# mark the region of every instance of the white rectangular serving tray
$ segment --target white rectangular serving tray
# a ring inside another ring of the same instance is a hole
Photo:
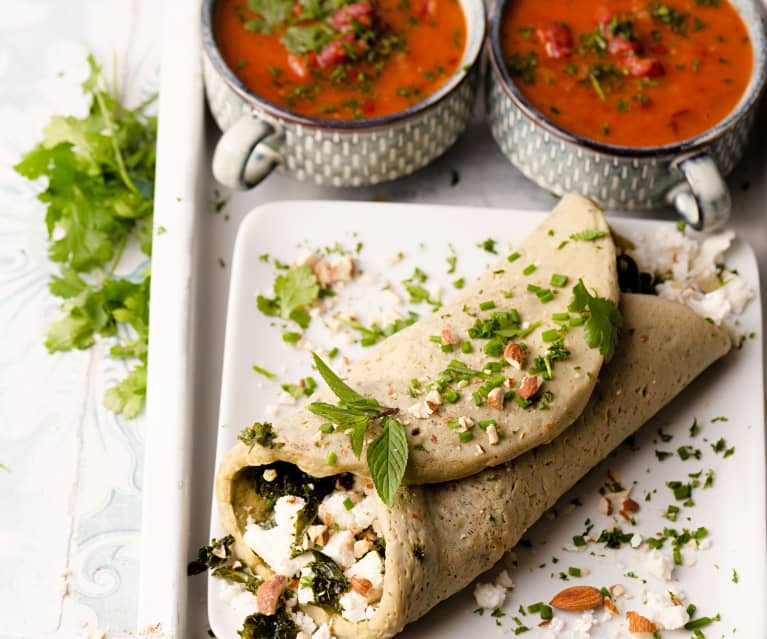
[[[518,606],[548,600],[567,585],[587,584],[599,587],[621,583],[635,599],[618,603],[623,610],[638,606],[642,591],[685,593],[704,615],[721,613],[723,622],[706,629],[710,636],[727,635],[733,627],[742,637],[767,637],[764,603],[767,598],[765,565],[765,475],[761,338],[756,336],[701,377],[638,434],[634,448],[623,447],[561,501],[564,505],[576,498],[584,505],[554,519],[541,521],[527,536],[533,547],[517,549],[520,565],[509,570],[516,586],[504,609],[505,617],[471,614],[476,607],[469,588],[403,631],[402,639],[458,639],[470,635],[503,636],[515,628]],[[544,212],[401,204],[293,201],[268,204],[255,209],[242,222],[235,245],[228,309],[216,460],[233,445],[240,430],[254,421],[273,421],[266,408],[277,403],[281,383],[292,383],[312,373],[310,353],[284,343],[281,332],[294,329],[257,311],[256,295],[267,294],[276,276],[274,267],[261,258],[266,254],[288,264],[304,245],[314,249],[339,243],[352,249],[359,241],[363,246],[356,258],[364,275],[340,291],[333,312],[355,312],[367,326],[392,304],[380,292],[385,283],[397,286],[418,266],[442,287],[444,300],[456,292],[449,282],[461,276],[470,281],[499,259],[476,246],[489,236],[497,240],[499,256],[507,254],[546,217]],[[636,483],[632,496],[641,504],[636,526],[623,525],[623,529],[649,536],[665,527],[709,528],[712,547],[697,554],[697,565],[677,567],[674,582],[665,583],[652,578],[643,564],[646,554],[638,550],[607,551],[596,545],[583,554],[564,550],[590,517],[597,533],[616,519],[598,515],[599,486],[607,481],[606,468],[617,470],[625,487]],[[708,468],[715,471],[714,487],[695,491],[695,508],[685,508],[676,524],[662,518],[661,511],[675,501],[665,483]],[[210,577],[208,606],[211,628],[219,639],[235,639],[242,621],[219,596],[225,581]],[[758,289],[757,263],[749,245],[739,240],[727,255],[727,263]],[[346,344],[315,319],[305,336],[315,347],[339,347],[353,359],[362,352],[360,346]],[[677,234],[674,224],[624,219],[612,223],[622,236],[653,238],[658,229]],[[674,450],[686,443],[702,450],[702,460],[656,459],[655,449]],[[737,328],[747,334],[761,327],[760,299],[750,303]],[[625,620],[600,625],[590,631],[592,639],[605,639],[627,631]],[[710,445],[723,435],[736,453],[727,459],[714,453]],[[558,574],[570,566],[589,569],[590,575],[564,583]],[[254,363],[278,375],[273,382],[252,371]],[[446,274],[450,246],[457,257],[456,273]],[[214,506],[210,536],[220,537],[222,532]],[[695,417],[701,425],[701,433],[692,439],[687,432]],[[428,314],[428,305],[396,307]],[[668,443],[658,441],[658,427],[674,438]],[[343,376],[346,369],[340,355],[332,363]],[[663,632],[665,638],[688,637],[690,632]],[[393,266],[387,258],[401,251],[405,257]],[[527,637],[546,636],[545,631],[533,627]],[[630,572],[649,581],[645,584],[625,574]],[[577,614],[561,615],[572,625]],[[733,570],[738,572],[738,584],[732,582]],[[296,408],[282,407],[281,416]],[[534,626],[530,615],[521,621]]]
[[[233,248],[237,227],[248,212],[259,204],[283,199],[417,202],[421,203],[545,210],[551,207],[553,198],[524,178],[499,152],[483,120],[484,104],[478,103],[473,123],[452,149],[426,169],[396,182],[363,189],[330,189],[299,182],[278,173],[250,192],[231,194],[216,185],[210,173],[212,148],[220,133],[206,114],[200,68],[199,6],[195,2],[165,3],[164,22],[155,226],[167,229],[154,246],[149,393],[142,523],[141,579],[137,628],[157,628],[155,635],[167,639],[205,639],[208,633],[205,579],[187,579],[184,568],[196,549],[209,538],[211,490],[217,434],[224,326]],[[767,107],[762,106],[746,157],[728,181],[733,195],[733,228],[753,246],[759,263],[763,300],[767,281],[767,175]],[[668,220],[674,216],[668,209],[650,215]],[[453,171],[458,172],[460,183],[451,187]]]

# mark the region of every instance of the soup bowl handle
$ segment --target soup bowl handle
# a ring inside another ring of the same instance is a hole
[[[255,186],[271,173],[280,164],[281,159],[278,153],[266,145],[258,145],[276,134],[274,125],[252,114],[242,116],[237,122],[225,131],[216,145],[213,156],[212,167],[214,176],[218,182],[227,187],[237,190],[246,190]]]
[[[723,226],[729,219],[731,207],[731,197],[727,186],[715,162],[708,153],[702,152],[676,159],[672,164],[686,180],[668,192],[668,201],[673,204],[684,221],[697,230],[711,231]]]

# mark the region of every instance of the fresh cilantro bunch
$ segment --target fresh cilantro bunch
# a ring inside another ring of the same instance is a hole
[[[135,239],[146,256],[151,255],[156,132],[156,118],[144,115],[144,109],[153,99],[132,110],[126,108],[106,89],[101,69],[89,55],[90,75],[82,86],[90,101],[89,113],[83,118],[54,116],[43,130],[43,140],[14,167],[19,174],[31,180],[45,179],[46,185],[37,197],[45,204],[50,259],[59,265],[59,274],[53,276],[49,284],[50,292],[61,299],[62,317],[50,325],[44,344],[50,352],[89,348],[101,337],[114,337],[127,332],[131,337],[116,342],[109,351],[113,357],[138,360],[126,377],[106,392],[105,405],[114,412],[133,418],[142,411],[146,393],[146,377],[150,273],[148,267],[139,281],[115,277],[114,273],[127,243]]]
[[[370,423],[378,421],[381,427],[381,431],[374,441],[368,446],[366,459],[374,485],[382,501],[390,507],[394,504],[396,493],[403,479],[409,455],[408,443],[404,427],[393,416],[397,410],[384,407],[375,399],[364,397],[349,387],[315,354],[314,361],[319,372],[331,390],[339,400],[337,405],[321,402],[313,402],[307,407],[311,412],[327,420],[339,430],[348,431],[353,452],[359,459],[363,449],[365,434]]]

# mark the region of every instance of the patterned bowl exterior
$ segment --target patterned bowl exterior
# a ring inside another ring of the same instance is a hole
[[[214,118],[221,129],[226,130],[244,114],[249,113],[270,123],[276,132],[265,144],[280,158],[281,168],[301,180],[334,187],[371,185],[405,176],[425,166],[445,152],[466,128],[472,113],[478,85],[478,63],[469,70],[466,78],[441,100],[406,120],[396,121],[384,127],[344,130],[310,126],[271,116],[236,93],[224,80],[206,55],[202,60],[207,99]]]
[[[494,138],[505,155],[526,177],[546,189],[558,195],[576,191],[590,197],[605,207],[632,210],[644,210],[668,206],[667,192],[685,179],[673,163],[693,151],[705,151],[711,155],[723,177],[731,172],[742,157],[754,120],[753,110],[738,121],[729,132],[706,145],[693,147],[687,152],[653,156],[629,157],[600,153],[557,136],[540,126],[523,112],[506,93],[495,73],[489,75],[488,95],[487,99],[489,124]]]
[[[539,185],[559,195],[578,190],[608,208],[643,210],[669,206],[669,191],[686,180],[676,164],[691,156],[706,153],[712,158],[722,176],[728,175],[741,158],[754,123],[756,107],[767,81],[767,36],[761,3],[755,0],[731,0],[746,25],[754,52],[754,63],[751,80],[739,104],[727,118],[699,136],[677,144],[652,148],[636,148],[611,146],[594,142],[559,128],[529,104],[514,85],[506,70],[501,49],[501,26],[506,7],[511,0],[497,0],[492,11],[487,47],[491,64],[487,89],[487,111],[492,134],[503,152],[524,175]]]

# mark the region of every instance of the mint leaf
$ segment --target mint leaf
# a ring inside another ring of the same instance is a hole
[[[589,347],[598,349],[608,362],[612,358],[618,338],[619,330],[622,325],[622,318],[616,306],[611,300],[593,295],[587,290],[582,280],[581,278],[573,289],[573,298],[568,307],[570,311],[587,315],[584,330],[585,339]]]
[[[365,400],[365,398],[345,384],[317,355],[313,353],[313,359],[318,371],[330,389],[342,402],[355,402],[361,400]]]
[[[577,241],[592,241],[603,238],[609,235],[607,231],[592,229],[584,229],[584,230],[574,233],[570,235],[570,239]]]
[[[330,404],[322,402],[314,402],[308,405],[308,410],[314,414],[327,420],[334,424],[343,430],[355,429],[362,426],[366,427],[371,417],[364,412],[354,411],[344,407],[334,406]]]
[[[390,507],[394,506],[395,497],[404,476],[409,453],[405,429],[396,419],[389,417],[384,417],[382,421],[383,428],[380,434],[369,446],[367,452],[367,461],[373,482],[380,497],[385,504]]]

